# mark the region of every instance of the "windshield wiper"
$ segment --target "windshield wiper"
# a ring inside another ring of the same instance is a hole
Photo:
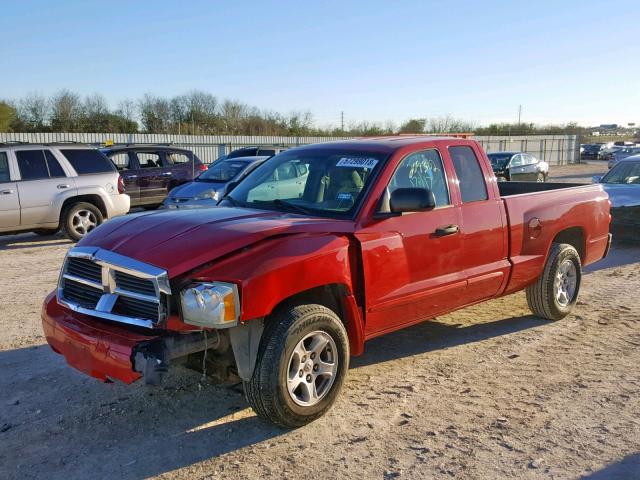
[[[238,207],[244,207],[245,205],[244,203],[239,201],[235,199],[231,196],[227,194],[223,198],[220,202],[224,201],[228,201],[231,205],[231,206]]]
[[[283,207],[288,210],[300,213],[307,215],[313,215],[313,209],[308,208],[280,199],[275,199],[271,201],[258,200],[254,200],[252,203],[268,204],[280,207]]]

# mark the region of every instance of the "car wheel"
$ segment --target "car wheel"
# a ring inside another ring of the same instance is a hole
[[[244,383],[245,394],[248,402],[259,416],[281,426],[290,427],[300,427],[322,416],[334,403],[342,386],[349,364],[349,347],[347,334],[342,322],[332,310],[320,305],[311,304],[293,307],[280,312],[269,319],[262,338],[255,368],[251,379]]]
[[[539,172],[536,177],[536,182],[541,183],[545,182],[545,177],[544,173],[540,172]]]
[[[563,318],[571,312],[577,300],[581,282],[581,263],[579,254],[574,247],[568,244],[553,243],[546,263],[543,272],[534,284],[526,288],[526,295],[528,306],[535,315],[551,320],[558,320]]]
[[[84,202],[78,202],[67,207],[63,215],[64,229],[66,234],[72,241],[77,242],[100,225],[103,221],[103,217],[101,212],[95,205]]]

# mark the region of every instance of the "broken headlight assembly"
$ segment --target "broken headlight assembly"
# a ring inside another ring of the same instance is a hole
[[[180,292],[183,321],[188,324],[208,328],[229,328],[237,325],[240,315],[240,305],[238,289],[235,284],[220,282],[203,283],[192,284]]]

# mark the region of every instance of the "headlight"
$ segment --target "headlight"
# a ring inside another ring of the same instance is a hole
[[[216,190],[212,190],[208,190],[210,191],[206,191],[199,194],[194,197],[194,200],[212,200],[210,199],[217,200],[218,195]]]
[[[240,316],[240,304],[237,286],[234,284],[218,282],[210,283],[196,283],[181,291],[181,298],[183,321],[188,324],[209,328],[226,328],[236,326]]]

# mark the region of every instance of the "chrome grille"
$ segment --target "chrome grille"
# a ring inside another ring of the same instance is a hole
[[[168,310],[168,299],[171,292],[166,272],[161,269],[109,251],[92,247],[76,247],[69,252],[61,274],[58,289],[58,302],[67,307],[85,314],[115,321],[148,327],[153,327],[166,318]]]

